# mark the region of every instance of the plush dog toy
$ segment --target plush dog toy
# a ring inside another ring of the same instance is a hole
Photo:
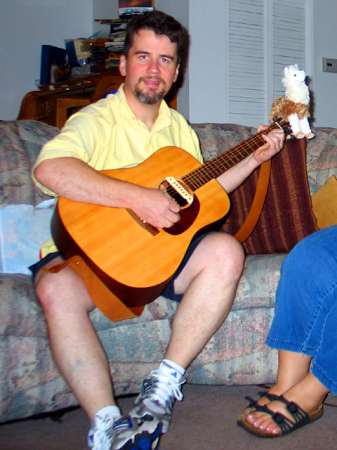
[[[310,127],[308,117],[310,117],[309,110],[309,100],[310,102],[309,90],[305,82],[306,76],[305,72],[299,69],[297,64],[284,67],[284,75],[282,82],[285,88],[285,97],[277,97],[272,104],[269,120],[272,124],[277,119],[284,119],[288,121],[291,127],[294,136],[299,139],[306,137],[308,140],[314,138],[315,136]]]

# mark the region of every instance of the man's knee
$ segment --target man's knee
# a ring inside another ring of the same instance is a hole
[[[43,309],[45,310],[50,308],[58,298],[60,293],[64,289],[65,283],[64,277],[65,273],[63,271],[64,269],[58,273],[53,273],[45,272],[42,268],[38,274],[37,274],[35,282],[35,288],[36,294],[40,302]]]
[[[236,279],[240,277],[244,266],[245,256],[243,248],[240,242],[232,236],[226,233],[215,233],[208,236],[209,240],[205,243],[207,246],[207,253],[212,259],[218,270],[223,271],[227,274],[230,272],[231,276]]]
[[[35,288],[36,294],[40,302],[45,314],[52,313],[56,311],[60,311],[64,308],[67,309],[91,311],[94,307],[88,291],[83,281],[75,271],[67,266],[58,272],[52,273],[41,270],[37,275],[35,283]]]

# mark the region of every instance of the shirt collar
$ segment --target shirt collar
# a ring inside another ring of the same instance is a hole
[[[162,101],[159,109],[159,113],[156,121],[151,131],[150,132],[146,126],[142,121],[138,119],[129,106],[124,91],[124,82],[119,88],[116,94],[115,94],[119,100],[120,104],[120,112],[124,119],[125,119],[134,126],[142,130],[147,130],[147,132],[152,134],[158,132],[167,127],[171,125],[172,121],[172,113],[165,100]]]

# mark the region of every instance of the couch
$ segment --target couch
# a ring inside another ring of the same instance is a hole
[[[56,368],[49,349],[46,325],[40,306],[36,299],[30,275],[23,273],[0,273],[0,423],[77,405],[77,401]],[[264,344],[274,311],[275,292],[280,274],[280,267],[287,253],[279,251],[263,254],[248,254],[234,304],[227,319],[188,369],[187,374],[188,383],[199,384],[258,384],[274,382],[277,370],[277,354]],[[160,297],[146,307],[140,318],[112,323],[96,308],[91,314],[91,319],[103,344],[110,363],[116,397],[137,392],[144,376],[155,367],[162,358],[170,337],[170,326],[177,304]],[[37,205],[48,198],[34,186],[30,177],[30,170],[42,144],[60,132],[57,128],[32,120],[0,121],[0,204],[5,205]],[[307,166],[310,194],[316,192],[337,169],[337,129],[315,128],[316,138],[307,144]],[[206,160],[214,157],[226,148],[230,148],[255,133],[255,128],[228,124],[200,124],[193,125],[200,138],[202,150]],[[18,244],[19,238],[13,236],[12,241]]]

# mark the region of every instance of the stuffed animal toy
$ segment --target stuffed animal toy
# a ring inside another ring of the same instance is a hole
[[[306,76],[305,72],[299,69],[297,64],[284,67],[284,75],[282,82],[285,88],[285,97],[277,97],[272,104],[269,120],[272,124],[277,119],[283,119],[288,121],[291,127],[293,135],[299,139],[306,137],[308,140],[314,138],[315,136],[310,127],[308,117],[310,117],[309,110],[309,102],[310,98],[309,94],[309,90],[305,82]]]

